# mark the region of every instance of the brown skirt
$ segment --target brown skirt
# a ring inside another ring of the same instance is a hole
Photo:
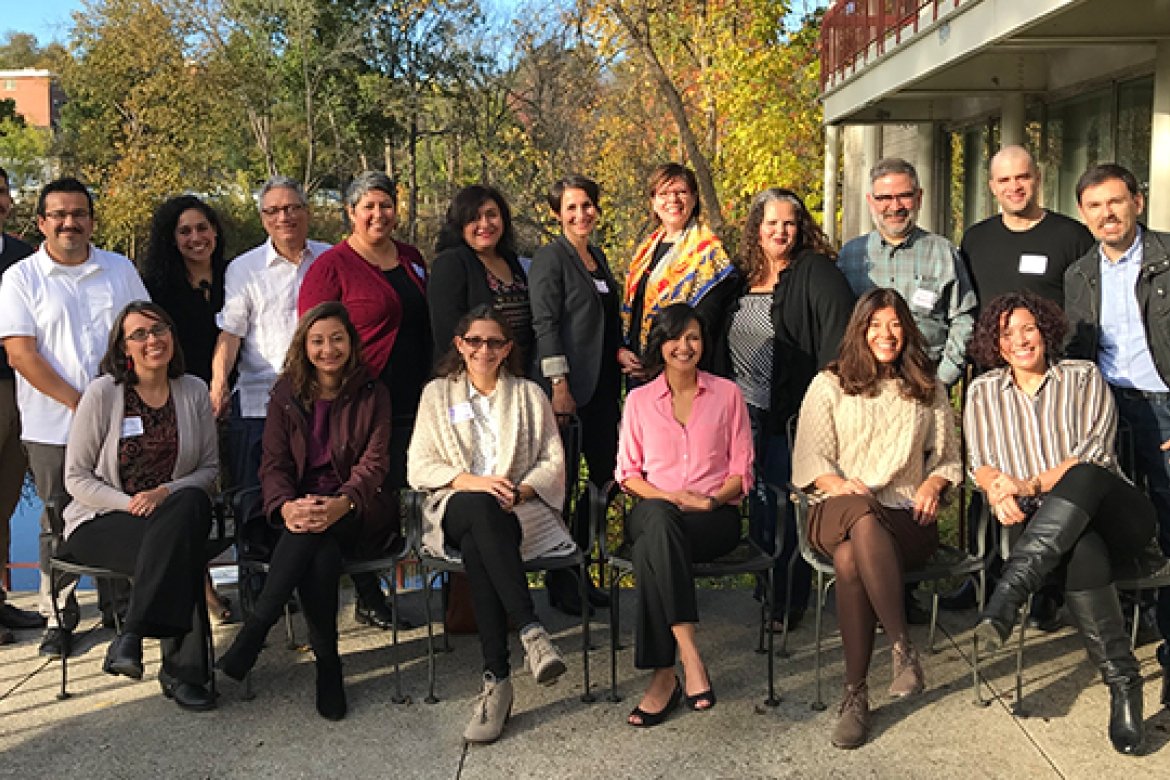
[[[915,521],[912,510],[886,507],[871,496],[847,495],[831,497],[811,507],[809,530],[810,545],[819,552],[831,558],[836,547],[849,538],[853,525],[867,515],[873,514],[894,539],[904,570],[916,568],[927,562],[937,549],[939,541],[937,524],[921,525]]]

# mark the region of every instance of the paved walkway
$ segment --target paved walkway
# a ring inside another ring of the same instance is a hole
[[[792,657],[776,660],[780,707],[764,708],[764,657],[753,652],[755,604],[745,591],[702,591],[700,638],[720,700],[713,713],[681,711],[659,728],[640,732],[623,724],[646,679],[632,667],[631,636],[618,660],[619,703],[608,702],[608,628],[595,622],[591,657],[596,703],[584,704],[579,634],[568,618],[551,616],[542,593],[536,599],[570,662],[570,672],[555,686],[539,688],[523,670],[516,673],[516,707],[503,738],[493,746],[465,747],[459,739],[477,689],[478,644],[473,637],[453,637],[454,651],[438,657],[440,702],[426,705],[426,631],[405,632],[401,649],[408,705],[393,704],[388,635],[354,624],[347,609],[340,626],[351,714],[341,723],[325,722],[314,713],[312,659],[304,650],[287,648],[278,625],[254,675],[256,698],[242,701],[242,687],[221,677],[220,708],[212,713],[185,713],[159,695],[156,642],[147,642],[147,675],[141,683],[105,675],[99,669],[111,632],[95,627],[85,632],[70,670],[72,699],[57,700],[60,666],[36,656],[37,632],[23,632],[17,645],[0,648],[0,778],[54,777],[121,778],[673,778],[864,777],[887,778],[1164,778],[1170,775],[1170,712],[1147,712],[1149,756],[1129,759],[1110,750],[1105,730],[1109,698],[1071,631],[1029,639],[1025,699],[1031,717],[1019,718],[1011,711],[1013,656],[999,655],[985,669],[990,706],[973,706],[969,659],[971,614],[945,614],[936,655],[924,655],[929,689],[917,699],[891,703],[882,696],[890,674],[888,645],[880,638],[871,681],[876,707],[873,740],[858,751],[838,751],[828,744],[842,672],[839,639],[829,616],[825,674],[827,711],[810,710],[814,687],[811,619],[792,636]],[[1149,703],[1158,695],[1158,670],[1151,645],[1139,649]],[[421,596],[406,597],[407,611],[422,616]],[[92,603],[85,609],[83,627],[98,624]],[[219,628],[216,645],[224,647],[235,628]],[[624,626],[630,626],[632,596],[623,600]],[[14,601],[28,607],[32,597],[21,594]]]

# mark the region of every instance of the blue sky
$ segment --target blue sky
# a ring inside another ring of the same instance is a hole
[[[70,13],[81,8],[83,0],[37,0],[30,2],[23,0],[4,0],[0,5],[5,6],[0,12],[0,37],[6,37],[8,32],[26,32],[34,34],[42,46],[53,40],[66,41],[68,29],[71,25]]]

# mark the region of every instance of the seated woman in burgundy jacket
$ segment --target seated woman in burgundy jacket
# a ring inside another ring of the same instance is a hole
[[[282,374],[273,389],[264,434],[260,475],[265,517],[282,531],[272,555],[268,576],[253,612],[218,665],[228,676],[241,681],[256,661],[270,627],[276,622],[295,587],[298,592],[316,661],[316,705],[321,716],[338,721],[346,712],[337,634],[338,586],[344,558],[373,557],[385,551],[394,535],[392,507],[381,488],[387,471],[390,428],[390,397],[384,385],[371,377],[364,367],[357,333],[341,303],[327,301],[308,310],[297,325]]]

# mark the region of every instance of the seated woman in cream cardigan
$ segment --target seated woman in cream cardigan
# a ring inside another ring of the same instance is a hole
[[[424,550],[439,555],[461,554],[469,580],[484,659],[484,683],[463,738],[470,742],[492,742],[499,736],[511,711],[513,694],[508,657],[508,619],[518,626],[528,665],[537,683],[550,684],[566,670],[563,658],[536,617],[522,561],[543,556],[570,554],[575,547],[559,515],[565,493],[565,459],[551,404],[539,386],[525,379],[509,326],[497,310],[485,305],[474,308],[457,323],[452,348],[436,367],[437,377],[424,388],[408,457],[408,483],[430,493],[424,504]]]

